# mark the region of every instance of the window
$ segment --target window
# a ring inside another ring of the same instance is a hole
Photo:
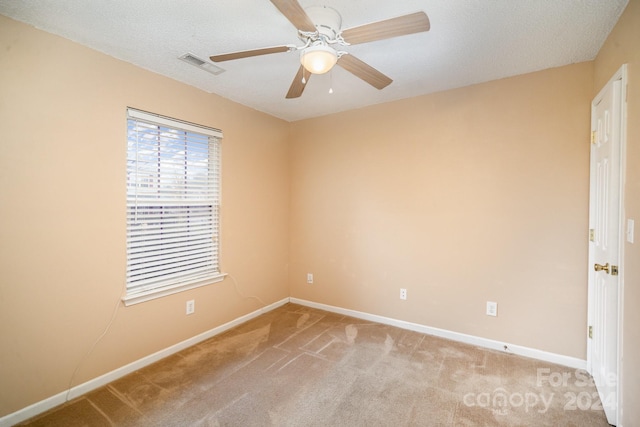
[[[221,131],[132,109],[127,109],[127,263],[125,304],[129,305],[222,280],[225,276],[220,272],[219,261],[220,163]]]

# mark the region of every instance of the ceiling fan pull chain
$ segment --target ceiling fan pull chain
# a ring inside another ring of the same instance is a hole
[[[329,72],[330,76],[330,85],[329,94],[333,94],[333,70],[332,70]]]

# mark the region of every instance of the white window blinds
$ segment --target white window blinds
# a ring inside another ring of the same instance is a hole
[[[220,131],[128,108],[127,133],[127,244],[126,301],[134,303],[220,280],[219,257],[220,165]]]

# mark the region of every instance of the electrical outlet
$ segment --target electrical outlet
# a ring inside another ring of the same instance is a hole
[[[189,315],[194,313],[195,311],[195,301],[193,300],[188,300],[186,303],[186,314]]]
[[[313,274],[311,273],[307,273],[307,284],[313,284]]]
[[[486,315],[491,316],[497,316],[497,302],[493,302],[487,301],[486,306]]]
[[[400,291],[400,299],[402,300],[406,300],[407,298],[407,290],[403,288],[401,288]]]

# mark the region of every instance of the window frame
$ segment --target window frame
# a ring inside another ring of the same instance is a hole
[[[140,122],[151,126],[157,126],[159,136],[163,127],[175,132],[185,132],[185,142],[194,134],[206,138],[207,182],[204,186],[207,193],[212,192],[213,198],[198,202],[196,198],[185,198],[184,206],[178,201],[174,208],[183,210],[185,206],[210,206],[210,215],[206,213],[207,221],[211,228],[211,239],[213,243],[210,254],[215,259],[213,271],[206,269],[203,278],[194,277],[192,270],[173,279],[159,279],[157,284],[136,285],[130,286],[137,281],[129,279],[130,266],[134,264],[130,252],[133,236],[141,230],[127,219],[126,230],[126,262],[125,295],[121,298],[126,306],[151,300],[191,289],[216,283],[224,280],[226,273],[222,273],[220,266],[221,228],[221,182],[222,176],[221,167],[222,131],[212,128],[128,107],[127,112],[127,123],[126,210],[128,219],[131,212],[137,212],[140,207],[143,212],[149,212],[152,207],[158,207],[158,201],[153,199],[147,203],[138,200],[137,190],[144,181],[138,177],[136,168],[134,184],[135,198],[131,193],[129,181],[132,171],[130,165],[130,121]],[[167,202],[161,194],[175,188],[167,184],[158,188],[157,198],[161,209],[171,206],[171,202]],[[162,236],[166,227],[164,218],[159,221]],[[191,214],[187,213],[187,223],[191,222]],[[135,153],[140,153],[139,148],[136,144]],[[158,159],[158,168],[160,168],[162,160]],[[191,152],[185,151],[185,159]],[[184,191],[188,192],[185,180]],[[217,155],[212,157],[212,151]],[[139,162],[138,156],[134,162]],[[162,148],[158,147],[158,154]],[[211,172],[216,175],[210,177]],[[164,248],[159,250],[164,253]]]

